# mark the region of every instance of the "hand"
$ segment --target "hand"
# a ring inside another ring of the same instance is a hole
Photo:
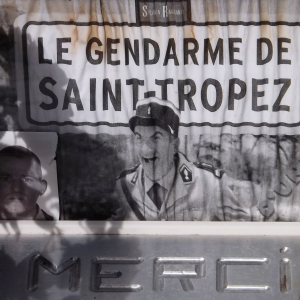
[[[224,220],[227,221],[251,221],[251,211],[248,209],[246,209],[234,206],[233,207],[229,206],[223,206],[222,208],[222,212],[224,216]]]

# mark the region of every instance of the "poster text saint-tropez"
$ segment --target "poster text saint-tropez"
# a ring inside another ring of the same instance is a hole
[[[224,101],[228,101],[226,105],[228,110],[234,110],[236,100],[240,100],[245,97],[247,93],[251,93],[252,103],[251,107],[253,112],[270,111],[274,112],[285,111],[290,111],[290,106],[284,104],[283,98],[291,84],[291,78],[275,78],[271,80],[267,78],[251,78],[252,82],[251,87],[247,86],[246,82],[238,78],[230,78],[226,86],[216,79],[208,78],[202,82],[197,82],[190,78],[182,78],[176,82],[171,78],[161,80],[155,78],[155,84],[161,92],[158,97],[168,100],[168,86],[177,84],[179,108],[183,112],[187,106],[190,110],[197,110],[194,98],[197,90],[202,90],[200,95],[202,107],[211,112],[218,111]],[[115,111],[122,111],[122,89],[132,88],[132,106],[135,110],[136,103],[141,95],[140,87],[144,85],[144,80],[137,78],[129,78],[125,80],[106,78],[102,79],[94,77],[84,84],[90,85],[89,104],[83,103],[79,87],[75,78],[69,78],[65,93],[62,110],[68,109],[70,104],[75,104],[78,111],[88,110],[93,111],[99,109],[108,110],[109,99]],[[131,41],[128,37],[123,40],[124,52],[124,60],[120,57],[117,48],[117,44],[121,43],[121,39],[113,39],[107,38],[105,45],[98,37],[93,37],[86,43],[86,59],[89,64],[96,65],[105,64],[116,66],[123,64],[127,65],[131,64],[140,65],[140,40]],[[291,43],[291,38],[277,38],[277,49],[274,51],[274,47],[270,39],[264,38],[258,38],[256,45],[256,65],[265,65],[275,58],[273,52],[277,53],[276,65],[290,65],[291,61],[289,58],[287,45]],[[180,65],[176,49],[176,42],[174,38],[169,39],[166,51],[161,51],[159,44],[152,39],[144,38],[142,42],[143,46],[143,62],[145,66],[159,63],[159,58],[163,55],[163,67],[172,62],[176,66]],[[72,41],[70,37],[56,39],[57,61],[55,62],[45,56],[44,51],[43,38],[38,37],[38,46],[39,64],[59,64],[72,65],[72,60],[68,55],[70,46]],[[219,38],[214,48],[209,39],[204,39],[202,45],[204,50],[203,65],[212,64],[224,65],[224,40]],[[45,110],[56,109],[59,102],[57,97],[51,89],[57,82],[54,78],[47,76],[40,81],[39,88],[42,94],[50,97],[51,101],[41,103],[40,107]],[[196,55],[199,50],[199,42],[193,38],[184,38],[183,43],[182,60],[184,65],[190,64],[199,65],[199,59]],[[243,61],[236,56],[242,50],[238,47],[242,42],[242,38],[228,38],[229,64],[243,65]],[[265,96],[264,85],[281,85],[280,93],[268,104],[259,105],[259,98]],[[96,103],[97,82],[102,81],[102,103]],[[209,91],[214,91],[215,95],[213,102],[208,100]],[[224,99],[222,90],[228,90],[228,98]],[[152,93],[156,91],[147,91]]]

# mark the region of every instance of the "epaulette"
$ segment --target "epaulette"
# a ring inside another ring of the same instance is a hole
[[[138,164],[133,167],[129,169],[125,170],[122,172],[121,173],[118,177],[117,175],[116,181],[117,180],[127,175],[136,171],[139,166],[139,164]]]
[[[194,164],[197,168],[202,169],[209,171],[214,174],[215,177],[221,178],[223,176],[224,172],[222,169],[218,169],[213,167],[212,165],[206,163],[200,162],[194,162]]]

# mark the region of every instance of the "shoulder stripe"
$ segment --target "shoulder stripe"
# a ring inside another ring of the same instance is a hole
[[[127,175],[136,171],[139,166],[139,164],[137,164],[137,165],[127,170],[125,170],[118,175],[120,176],[117,176],[116,180],[117,180]]]
[[[224,170],[216,168],[215,168],[211,165],[207,163],[199,162],[194,162],[194,164],[197,168],[206,170],[214,174],[215,177],[221,178],[223,176],[224,172]]]

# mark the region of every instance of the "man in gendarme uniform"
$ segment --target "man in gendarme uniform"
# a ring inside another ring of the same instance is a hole
[[[152,97],[137,102],[136,115],[129,120],[129,125],[135,136],[136,143],[140,164],[129,170],[123,172],[117,179],[117,190],[120,204],[120,208],[117,213],[117,219],[124,220],[156,220],[185,221],[201,220],[205,221],[214,220],[249,220],[250,212],[239,207],[234,203],[239,203],[226,183],[227,177],[222,170],[213,168],[211,165],[203,163],[190,163],[184,155],[178,152],[179,139],[178,135],[180,112],[171,102]]]

